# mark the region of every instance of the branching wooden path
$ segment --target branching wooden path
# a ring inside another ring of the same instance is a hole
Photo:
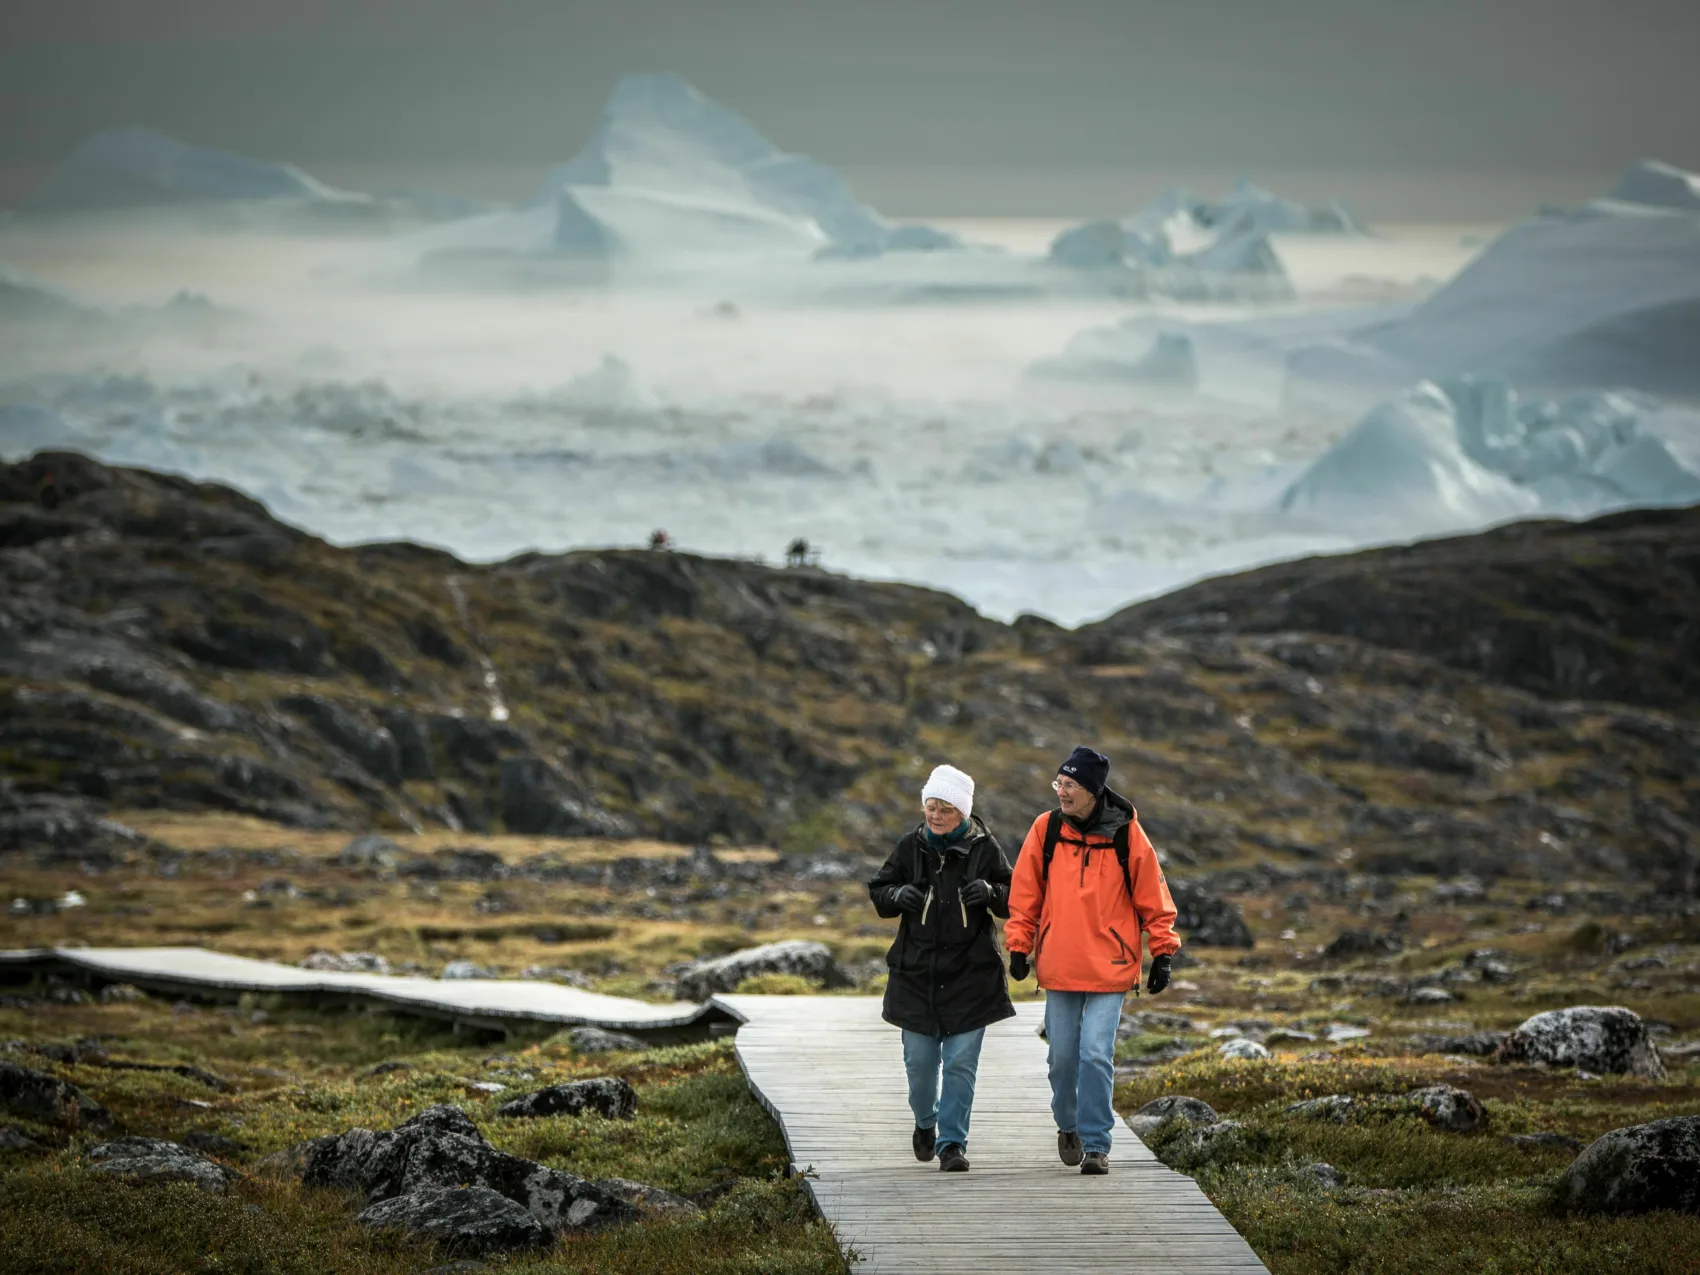
[[[1018,1017],[988,1029],[981,1057],[968,1149],[972,1170],[950,1175],[913,1159],[899,1031],[882,1021],[877,998],[722,996],[718,1002],[745,1020],[737,1034],[737,1054],[754,1092],[782,1126],[794,1165],[812,1171],[808,1184],[846,1249],[863,1259],[851,1269],[876,1275],[1003,1275],[1067,1275],[1071,1272],[1208,1275],[1265,1271],[1256,1254],[1191,1180],[1164,1167],[1125,1125],[1115,1135],[1110,1176],[1086,1177],[1057,1160],[1044,1045],[1036,1034],[1044,1008],[1032,1002],[1018,1006]]]
[[[539,981],[484,979],[445,980],[387,975],[316,971],[191,947],[152,948],[65,948],[0,951],[0,968],[64,972],[104,983],[127,982],[151,991],[174,995],[236,996],[245,993],[298,995],[317,1001],[367,1002],[397,1011],[498,1029],[520,1022],[599,1026],[662,1039],[680,1035],[704,1037],[715,1022],[731,1023],[730,1014],[713,1006],[684,1002],[660,1005]]]

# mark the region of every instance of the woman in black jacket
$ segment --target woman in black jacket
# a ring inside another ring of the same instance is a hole
[[[902,1029],[910,1102],[916,1122],[912,1145],[918,1161],[932,1161],[936,1147],[941,1171],[968,1171],[966,1144],[981,1043],[986,1025],[1014,1015],[992,917],[1007,917],[1011,868],[994,836],[972,813],[974,783],[966,773],[944,764],[933,771],[922,791],[924,822],[902,838],[868,887],[878,915],[903,918],[888,957],[889,974],[882,1017]]]

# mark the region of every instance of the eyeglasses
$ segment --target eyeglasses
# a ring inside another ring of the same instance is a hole
[[[1055,779],[1051,786],[1058,795],[1071,795],[1075,793],[1085,791],[1081,786],[1070,780]]]

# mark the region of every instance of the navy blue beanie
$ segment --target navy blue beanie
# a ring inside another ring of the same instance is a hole
[[[1096,796],[1100,796],[1106,787],[1110,763],[1109,759],[1102,754],[1084,746],[1077,746],[1058,768],[1058,775],[1066,775]]]

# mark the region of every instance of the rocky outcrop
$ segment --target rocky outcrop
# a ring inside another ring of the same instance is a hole
[[[1214,1123],[1218,1118],[1217,1113],[1206,1103],[1199,1099],[1177,1095],[1166,1095],[1145,1104],[1133,1115],[1127,1118],[1127,1123],[1136,1135],[1144,1138],[1178,1120],[1202,1124]]]
[[[744,979],[766,974],[787,974],[802,977],[829,989],[854,987],[854,980],[839,966],[830,949],[821,943],[802,940],[790,940],[742,950],[723,956],[698,960],[679,973],[676,983],[677,995],[683,1000],[702,1002],[717,994],[734,991]]]
[[[413,1193],[425,1188],[469,1185],[487,1188],[522,1207],[542,1226],[552,1231],[597,1229],[629,1220],[636,1214],[630,1206],[580,1177],[493,1148],[459,1106],[436,1105],[387,1133],[358,1128],[311,1142],[305,1154],[301,1179],[308,1185],[358,1188],[373,1204]]]
[[[1553,1066],[1580,1068],[1603,1074],[1630,1074],[1646,1079],[1663,1079],[1666,1071],[1642,1019],[1631,1010],[1621,1007],[1578,1006],[1536,1014],[1508,1035],[1498,1048],[1495,1060],[1501,1063],[1542,1063]]]
[[[660,1188],[623,1178],[596,1179],[593,1185],[632,1206],[643,1216],[686,1216],[699,1213],[701,1208],[691,1200]]]
[[[598,1077],[554,1085],[502,1103],[497,1109],[497,1115],[509,1118],[528,1118],[559,1115],[578,1116],[589,1110],[609,1119],[631,1119],[636,1115],[637,1097],[631,1085],[621,1077]]]
[[[235,1177],[232,1172],[201,1154],[175,1142],[143,1137],[126,1137],[96,1145],[86,1155],[94,1172],[141,1183],[188,1182],[203,1190],[224,1192]]]
[[[1237,904],[1218,897],[1199,883],[1175,880],[1170,882],[1171,893],[1177,909],[1176,927],[1187,945],[1249,948],[1254,945],[1254,939]]]
[[[357,1224],[373,1229],[396,1229],[435,1241],[447,1253],[474,1257],[543,1247],[549,1240],[549,1232],[526,1208],[485,1186],[429,1186],[375,1203],[356,1216]]]
[[[0,1061],[0,1110],[26,1119],[76,1128],[84,1127],[105,1128],[112,1124],[111,1114],[76,1086],[47,1073]]]
[[[1560,1206],[1572,1212],[1616,1214],[1666,1210],[1700,1213],[1700,1116],[1680,1116],[1610,1131],[1591,1143],[1561,1176],[1555,1193]]]

